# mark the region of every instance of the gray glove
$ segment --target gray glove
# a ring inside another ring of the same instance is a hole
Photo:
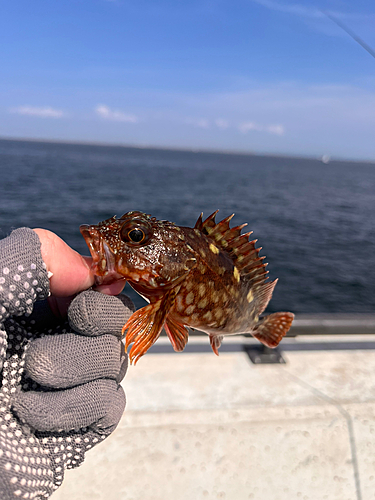
[[[33,313],[28,317],[10,317],[3,322],[8,344],[2,349],[3,357],[2,387],[0,391],[0,500],[6,500],[18,498],[39,499],[48,498],[62,483],[65,469],[77,467],[83,460],[85,452],[109,435],[117,426],[125,407],[125,395],[119,383],[124,376],[127,368],[127,359],[121,339],[121,329],[134,309],[130,299],[104,295],[93,291],[80,293],[73,301],[68,312],[69,323],[60,324],[48,309],[46,301],[35,303]]]

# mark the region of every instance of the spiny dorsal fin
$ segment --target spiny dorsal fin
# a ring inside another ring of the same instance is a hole
[[[209,234],[208,229],[213,227],[216,225],[215,218],[215,217],[219,210],[217,210],[209,216],[206,220],[202,222],[203,218],[203,211],[200,215],[194,227],[194,229],[198,229],[204,233],[205,234]]]
[[[203,213],[202,211],[201,213],[197,220],[195,224],[194,229],[198,229],[200,230],[202,229]]]
[[[203,215],[202,212],[195,225],[195,229],[199,229],[204,234],[215,241],[216,245],[229,254],[234,264],[237,268],[242,276],[246,276],[249,281],[253,284],[258,283],[264,283],[266,279],[267,271],[265,271],[266,263],[262,263],[265,257],[259,257],[260,248],[255,247],[257,240],[248,241],[252,231],[241,234],[241,230],[248,224],[244,224],[231,228],[229,224],[234,215],[234,213],[216,224],[215,217],[218,212],[218,210],[203,221]]]

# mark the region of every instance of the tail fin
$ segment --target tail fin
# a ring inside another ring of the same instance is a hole
[[[278,312],[269,315],[260,320],[260,321],[252,333],[252,335],[262,343],[268,347],[273,348],[277,347],[279,343],[289,330],[295,315],[289,312]]]

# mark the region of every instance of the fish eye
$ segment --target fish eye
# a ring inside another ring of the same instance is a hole
[[[145,236],[144,232],[140,229],[139,228],[135,229],[132,229],[132,230],[128,232],[128,236],[131,241],[135,243],[140,243],[144,240]]]
[[[148,240],[149,232],[147,227],[140,226],[133,221],[132,223],[125,223],[121,229],[120,234],[122,240],[126,243],[137,245],[144,244]]]

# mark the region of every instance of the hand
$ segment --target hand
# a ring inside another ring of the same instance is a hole
[[[52,232],[44,229],[33,229],[40,239],[41,245],[41,251],[43,260],[47,267],[47,271],[52,274],[50,281],[50,288],[51,296],[49,299],[49,304],[55,315],[63,317],[66,315],[67,308],[72,299],[76,294],[93,286],[94,284],[94,276],[91,270],[92,258],[82,256],[70,247],[60,238]],[[123,289],[125,285],[125,280],[120,280],[109,285],[104,285],[96,287],[97,290],[110,295],[118,295]]]
[[[16,498],[47,498],[62,482],[65,468],[77,467],[83,460],[85,452],[109,435],[116,427],[122,415],[125,405],[125,395],[119,383],[124,376],[127,368],[127,359],[121,339],[121,329],[134,309],[127,297],[118,298],[87,290],[78,295],[71,304],[68,311],[68,323],[61,324],[50,312],[45,302],[36,302],[33,314],[28,318],[12,317],[5,321],[8,342],[3,371],[3,384],[0,394],[0,430],[0,499],[5,500]]]

